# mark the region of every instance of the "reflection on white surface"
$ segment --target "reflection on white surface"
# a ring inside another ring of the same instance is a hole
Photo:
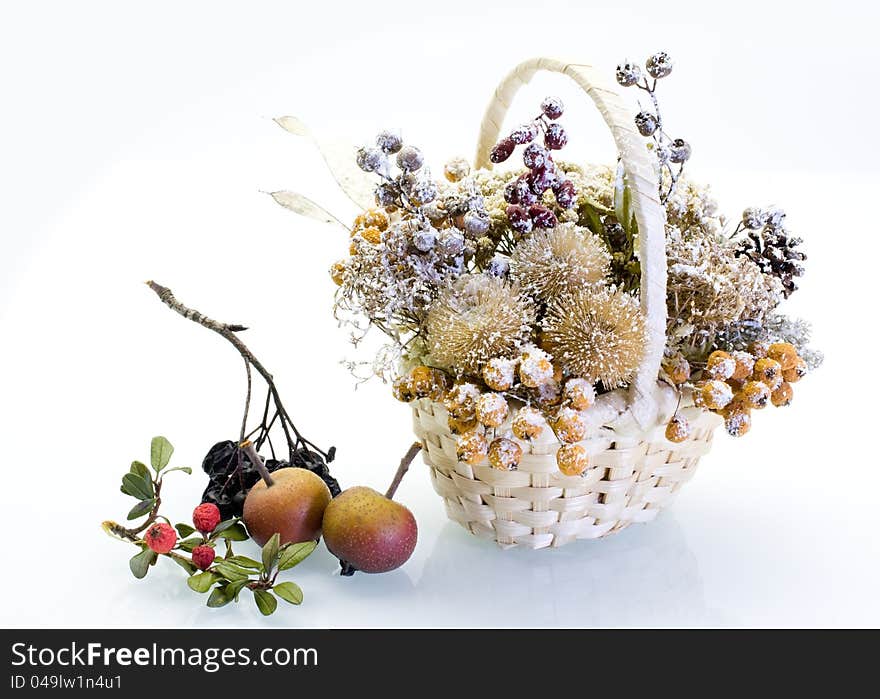
[[[681,625],[704,625],[722,622],[718,616],[707,612],[696,556],[689,550],[681,528],[670,513],[665,513],[648,526],[634,525],[606,539],[573,543],[561,548],[535,551],[519,549],[505,551],[469,535],[458,524],[446,523],[429,553],[417,589],[424,605],[440,606],[455,602],[458,619],[479,619],[481,625],[498,626],[517,624],[540,626]]]

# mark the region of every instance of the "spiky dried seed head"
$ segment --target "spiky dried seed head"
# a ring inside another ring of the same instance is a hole
[[[513,358],[527,337],[536,318],[534,305],[520,290],[518,285],[493,276],[475,274],[463,276],[437,298],[430,307],[425,325],[429,352],[433,362],[458,374],[479,375],[483,366],[493,358]]]
[[[609,273],[611,257],[602,241],[587,229],[568,223],[559,225],[549,230],[535,232],[517,246],[511,259],[511,275],[530,293],[542,300],[549,301],[558,295],[581,286],[594,284],[603,280]]]
[[[591,384],[600,381],[608,389],[617,388],[633,378],[645,353],[647,338],[645,318],[635,298],[624,292],[616,290],[581,288],[554,299],[550,304],[543,325],[543,342],[549,351],[572,375],[587,379]]]

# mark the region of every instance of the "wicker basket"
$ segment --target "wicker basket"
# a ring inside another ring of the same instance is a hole
[[[473,466],[457,461],[455,437],[448,428],[446,410],[441,404],[425,399],[412,403],[415,433],[423,445],[423,458],[430,467],[434,489],[444,499],[449,517],[478,536],[496,541],[502,547],[522,546],[535,549],[605,536],[636,522],[650,521],[694,474],[700,457],[708,451],[714,430],[722,421],[716,415],[688,406],[683,411],[694,427],[689,440],[675,445],[664,438],[664,426],[676,409],[677,393],[657,380],[665,342],[666,314],[665,213],[657,194],[656,164],[633,125],[633,115],[613,88],[607,87],[593,67],[540,58],[521,63],[500,84],[484,115],[475,161],[476,168],[492,168],[488,155],[498,136],[506,113],[517,91],[540,70],[560,73],[572,79],[592,98],[613,135],[633,198],[633,209],[639,228],[639,252],[641,264],[641,305],[647,319],[648,345],[642,365],[629,388],[603,394],[585,414],[591,425],[589,437],[582,443],[591,454],[591,468],[581,476],[566,477],[557,470],[556,454],[559,444],[551,434],[546,440],[523,443],[524,457],[516,471],[498,471],[486,462]]]

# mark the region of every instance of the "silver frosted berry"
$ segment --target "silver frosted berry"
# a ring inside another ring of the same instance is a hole
[[[661,146],[656,149],[657,159],[661,164],[665,164],[671,161],[671,153],[670,149],[666,146]]]
[[[374,172],[382,168],[384,158],[382,152],[378,148],[364,147],[358,150],[356,157],[356,162],[359,167],[366,172]]]
[[[463,223],[465,231],[470,235],[475,237],[480,236],[487,232],[490,226],[490,220],[487,213],[475,211],[470,211],[463,216]]]
[[[424,158],[420,150],[412,146],[403,146],[397,155],[397,164],[403,171],[411,172],[419,170],[424,165]]]
[[[399,192],[396,187],[388,183],[381,183],[376,189],[374,193],[377,205],[383,207],[395,205],[397,202]]]
[[[403,144],[400,134],[394,131],[388,130],[383,130],[377,135],[376,144],[384,153],[389,154],[397,153],[401,148]]]
[[[437,185],[432,181],[428,179],[420,179],[413,184],[409,191],[409,196],[415,204],[421,206],[433,202],[437,197],[439,193]]]
[[[654,78],[658,79],[668,76],[672,71],[673,65],[673,61],[667,53],[661,51],[650,56],[646,63],[647,72]]]
[[[485,209],[485,201],[483,196],[478,192],[474,191],[469,193],[465,196],[464,200],[468,211],[472,211],[483,212]]]
[[[462,254],[465,249],[465,238],[461,233],[453,229],[448,229],[443,235],[440,240],[440,250],[445,256],[454,258]]]
[[[616,81],[622,86],[627,87],[635,85],[641,80],[642,75],[640,67],[637,64],[626,62],[617,66],[616,73]]]
[[[437,243],[437,232],[433,229],[422,229],[415,233],[413,237],[413,243],[418,250],[422,252],[429,252],[434,249]]]
[[[691,145],[682,139],[676,139],[669,145],[670,157],[670,161],[679,164],[683,163],[690,159],[691,155]]]
[[[744,210],[742,214],[742,224],[746,229],[753,230],[759,229],[764,225],[767,220],[767,214],[762,209],[755,207],[749,207]]]
[[[640,111],[635,118],[635,124],[640,134],[647,137],[653,135],[658,126],[656,116],[650,112],[646,111]]]

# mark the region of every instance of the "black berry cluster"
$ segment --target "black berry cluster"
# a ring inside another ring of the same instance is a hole
[[[541,103],[541,113],[534,120],[515,129],[493,147],[489,158],[494,164],[506,161],[518,146],[523,145],[523,162],[528,170],[507,185],[503,195],[508,204],[506,211],[511,228],[522,234],[528,233],[534,228],[551,228],[558,224],[557,216],[541,201],[548,189],[552,191],[557,204],[564,209],[573,208],[576,202],[576,191],[574,185],[554,163],[551,151],[563,149],[569,139],[563,126],[555,121],[563,114],[564,108],[559,98],[549,97]],[[543,144],[537,139],[543,134]]]
[[[202,468],[209,477],[209,482],[202,496],[202,502],[216,504],[224,520],[242,515],[242,510],[248,491],[260,480],[260,475],[248,457],[235,442],[227,440],[218,443],[211,447],[203,461]],[[302,448],[294,451],[292,464],[284,460],[266,459],[265,466],[270,473],[282,468],[290,466],[305,468],[313,472],[324,480],[334,497],[341,492],[338,483],[330,474],[323,457],[312,451]]]

